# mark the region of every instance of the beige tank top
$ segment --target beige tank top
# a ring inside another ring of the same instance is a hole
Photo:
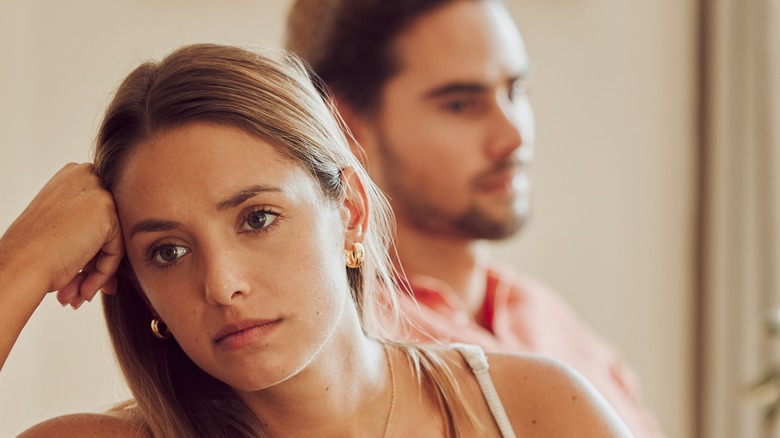
[[[486,355],[480,347],[475,345],[461,344],[453,344],[452,347],[459,351],[471,368],[476,378],[495,421],[501,433],[503,438],[517,438],[510,422],[490,376],[488,372],[489,367]]]

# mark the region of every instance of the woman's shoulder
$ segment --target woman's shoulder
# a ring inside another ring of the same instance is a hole
[[[576,384],[581,378],[579,374],[569,366],[558,360],[545,356],[533,354],[491,353],[486,353],[492,377],[497,384],[504,379],[515,381],[519,378],[531,384],[540,383],[546,385],[553,383],[565,385]]]
[[[499,396],[510,419],[516,430],[530,436],[571,436],[628,437],[632,435],[611,407],[595,389],[577,372],[572,368],[559,361],[542,356],[498,353],[487,354],[490,374]],[[559,421],[567,417],[569,421]]]
[[[80,414],[71,414],[53,418],[40,423],[21,433],[18,438],[54,437],[71,437],[76,438],[105,437],[128,438],[145,438],[150,436],[143,426],[129,417],[113,414],[84,413]]]

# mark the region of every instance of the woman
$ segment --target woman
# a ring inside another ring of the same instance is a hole
[[[126,78],[109,107],[99,133],[94,165],[68,165],[51,180],[0,240],[0,303],[13,317],[3,321],[0,358],[5,359],[20,330],[48,291],[58,291],[59,302],[77,307],[103,289],[104,309],[113,345],[134,399],[106,414],[83,414],[50,420],[30,429],[22,436],[146,436],[165,437],[354,436],[513,436],[512,427],[522,436],[629,436],[625,428],[589,386],[562,366],[540,358],[489,355],[490,375],[499,390],[495,399],[481,353],[472,349],[424,348],[383,342],[378,313],[393,307],[393,294],[376,295],[376,291],[394,289],[387,253],[390,222],[387,204],[349,150],[338,123],[299,64],[283,54],[260,55],[230,47],[198,44],[177,50],[159,63],[144,63]]]

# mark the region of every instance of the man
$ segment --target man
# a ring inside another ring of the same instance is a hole
[[[489,260],[489,240],[504,239],[518,232],[528,215],[530,203],[530,168],[534,139],[533,114],[524,88],[530,68],[521,35],[501,0],[296,0],[288,17],[287,47],[304,58],[330,89],[337,107],[364,152],[371,175],[390,199],[397,218],[397,251],[419,306],[404,302],[415,324],[411,338],[448,340],[479,344],[490,350],[537,353],[555,357],[580,370],[609,401],[638,437],[662,436],[651,415],[640,404],[633,376],[610,347],[585,326],[559,297],[531,279],[493,265]]]

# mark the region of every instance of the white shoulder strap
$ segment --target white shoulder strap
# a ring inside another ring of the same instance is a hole
[[[498,426],[501,433],[504,438],[516,438],[516,436],[496,390],[492,380],[488,372],[489,367],[488,362],[483,350],[479,346],[464,344],[452,344],[452,347],[459,351],[468,363],[476,377],[489,408]]]

